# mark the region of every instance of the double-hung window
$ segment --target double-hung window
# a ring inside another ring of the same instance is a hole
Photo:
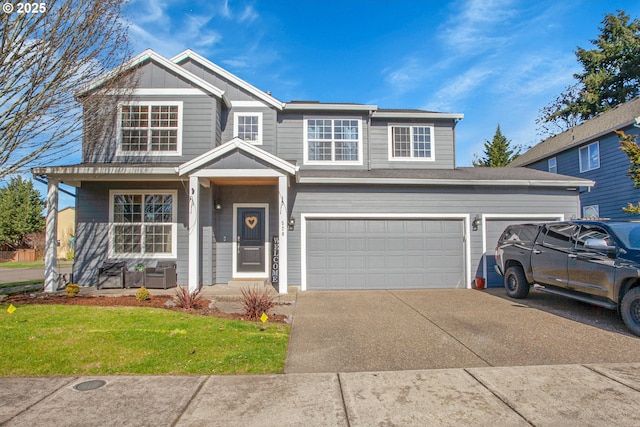
[[[234,136],[235,136],[247,142],[258,145],[262,145],[262,113],[252,113],[238,112],[234,114]]]
[[[136,154],[179,153],[181,148],[181,103],[135,103],[137,104],[121,105],[120,110],[120,141],[119,152],[129,154]]]
[[[357,119],[307,119],[305,122],[305,144],[304,148],[305,156],[305,163],[310,164],[314,163],[319,164],[333,163],[340,164],[362,164],[362,137],[361,120]]]
[[[110,195],[110,215],[111,219],[110,236],[110,252],[112,256],[144,256],[148,257],[161,256],[176,256],[176,233],[177,191],[141,191],[125,190],[121,191],[111,190]]]
[[[585,172],[596,169],[600,168],[599,143],[595,142],[579,149],[579,153],[580,173]]]
[[[389,156],[390,160],[434,160],[433,145],[433,126],[415,126],[395,125],[389,127],[389,139],[390,143],[389,150]]]

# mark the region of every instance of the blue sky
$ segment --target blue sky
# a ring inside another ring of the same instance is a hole
[[[506,137],[515,145],[531,146],[540,141],[535,120],[541,110],[574,81],[573,74],[580,71],[574,52],[577,47],[592,48],[590,41],[598,36],[604,15],[621,9],[633,18],[640,18],[640,2],[625,0],[568,0],[564,1],[496,0],[431,1],[426,0],[134,0],[125,8],[135,55],[148,47],[169,58],[189,48],[282,101],[309,100],[374,104],[382,108],[413,108],[465,114],[457,129],[457,166],[470,166],[475,154],[482,154],[484,141],[492,139],[498,124]]]
[[[491,140],[499,123],[504,134],[513,144],[532,145],[540,141],[535,120],[541,110],[574,81],[573,74],[580,71],[574,52],[576,47],[591,48],[590,40],[597,37],[604,15],[622,9],[633,18],[640,17],[640,2],[623,0],[546,1],[512,0],[423,1],[413,0],[223,0],[219,1],[135,0],[126,8],[135,53],[150,48],[168,57],[190,48],[262,90],[269,91],[280,101],[309,100],[374,104],[382,108],[415,108],[445,112],[463,113],[466,117],[457,127],[457,166],[470,166],[475,152],[481,154],[485,140]]]

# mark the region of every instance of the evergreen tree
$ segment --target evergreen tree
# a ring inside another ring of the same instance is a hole
[[[0,246],[8,246],[15,249],[21,246],[27,234],[44,231],[45,223],[43,216],[43,211],[45,206],[45,202],[33,185],[33,181],[16,178],[12,178],[6,187],[0,189]]]
[[[584,71],[574,75],[578,82],[571,85],[553,102],[541,110],[538,120],[539,133],[552,136],[593,117],[599,113],[605,111],[640,95],[640,20],[636,19],[632,20],[624,11],[617,10],[617,14],[608,14],[604,17],[598,38],[590,41],[596,48],[589,50],[578,47],[575,54]]]
[[[484,146],[484,157],[480,158],[475,154],[476,160],[473,161],[473,167],[503,167],[515,159],[520,153],[520,148],[511,148],[511,142],[502,134],[499,123],[498,125],[492,141],[485,141]]]
[[[622,131],[615,131],[619,138],[621,145],[621,149],[629,158],[631,165],[629,166],[628,175],[633,181],[636,188],[640,188],[640,146],[637,145],[636,141],[637,135],[628,135]],[[640,203],[634,205],[629,202],[628,206],[623,208],[623,211],[627,213],[640,214]]]

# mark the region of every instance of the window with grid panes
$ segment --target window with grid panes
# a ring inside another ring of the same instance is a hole
[[[351,119],[309,119],[306,121],[307,127],[307,161],[342,162],[355,162],[359,161],[360,130],[360,121]]]
[[[179,105],[152,105],[136,104],[134,105],[122,105],[121,110],[121,135],[120,150],[124,152],[174,152],[178,150],[179,115]]]
[[[259,145],[262,144],[262,113],[247,113],[242,112],[234,114],[234,135],[243,140],[250,143]]]
[[[432,127],[428,126],[391,126],[391,154],[392,158],[401,159],[429,159],[433,157],[432,152]]]
[[[174,232],[175,224],[175,193],[168,193],[114,192],[112,196],[112,247],[115,255],[130,254],[170,254],[175,252]]]

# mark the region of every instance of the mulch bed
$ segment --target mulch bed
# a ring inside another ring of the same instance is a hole
[[[155,296],[151,295],[149,299],[144,301],[139,301],[133,296],[83,296],[69,297],[65,295],[56,294],[52,295],[36,294],[34,296],[22,294],[24,295],[15,295],[5,299],[3,302],[16,305],[27,304],[45,304],[68,305],[98,306],[107,307],[118,306],[145,307],[165,309],[196,315],[210,316],[219,318],[237,320],[249,320],[239,313],[232,313],[221,311],[215,307],[209,309],[210,301],[203,298],[195,308],[187,310],[180,307],[174,307],[166,305],[167,301],[171,301],[173,297],[165,296]],[[269,314],[269,322],[285,323],[287,316],[276,314]]]

